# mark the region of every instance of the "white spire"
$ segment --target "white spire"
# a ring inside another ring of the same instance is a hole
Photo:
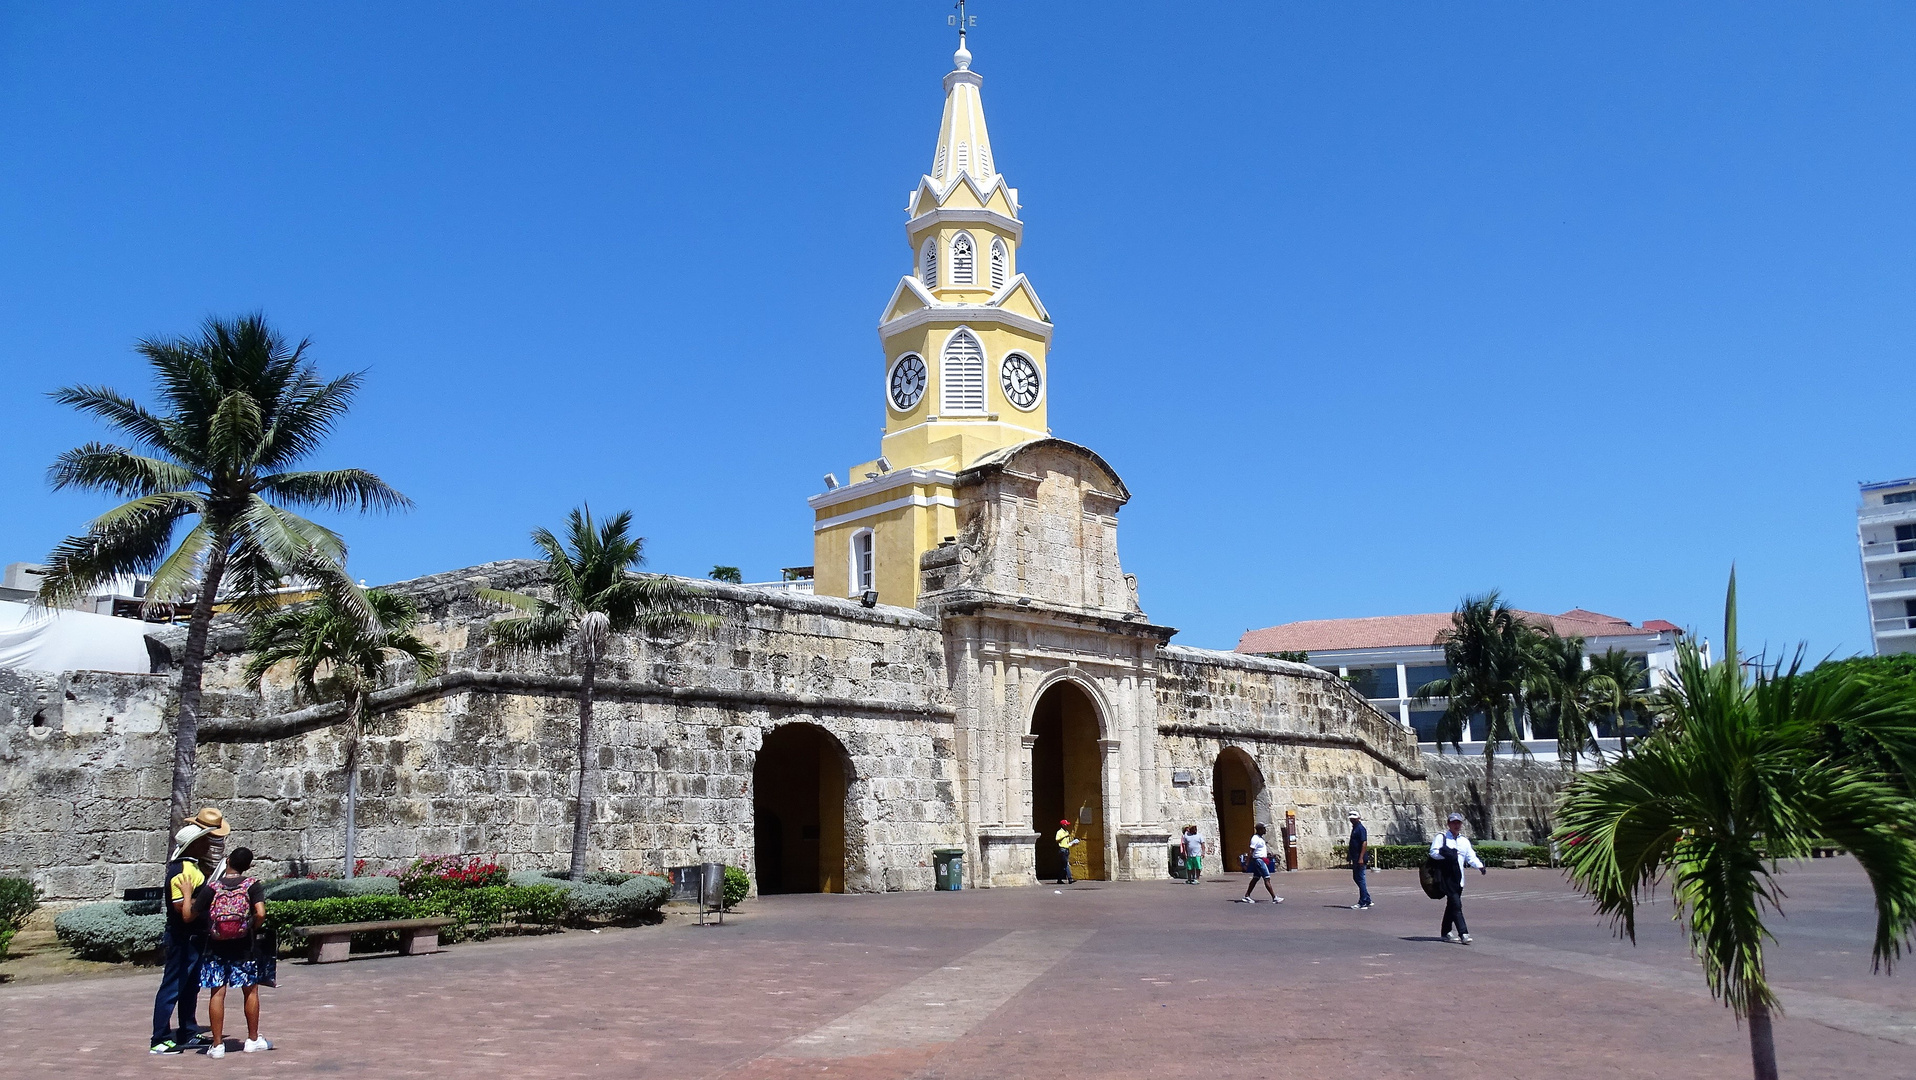
[[[966,45],[965,34],[961,26],[959,45],[954,55],[954,70],[944,78],[946,101],[931,176],[942,190],[962,173],[969,174],[984,187],[997,172],[992,153],[980,95],[982,76],[969,69],[973,57]]]

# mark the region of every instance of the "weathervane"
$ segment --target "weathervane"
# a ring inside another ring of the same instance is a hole
[[[958,14],[948,17],[948,25],[954,25],[959,28],[961,39],[965,35],[967,27],[976,26],[976,16],[966,16],[966,0],[959,0],[954,6]]]

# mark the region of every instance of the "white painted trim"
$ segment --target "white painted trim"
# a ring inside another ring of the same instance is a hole
[[[1022,239],[1022,223],[1018,220],[989,209],[955,208],[948,209],[940,208],[923,213],[907,221],[908,242],[916,243],[919,233],[942,223],[980,224],[1001,230],[1016,242]]]
[[[882,342],[896,334],[934,324],[957,321],[979,324],[998,324],[1027,332],[1049,346],[1053,332],[1053,325],[996,307],[967,304],[940,304],[907,313],[879,326],[878,331]]]
[[[919,507],[942,506],[956,508],[957,503],[954,497],[913,495],[891,500],[845,514],[815,521],[814,532],[821,532],[844,524],[907,507]]]
[[[1009,405],[1020,412],[1029,413],[1034,411],[1044,404],[1046,392],[1048,391],[1048,374],[1037,359],[1020,350],[1013,349],[1006,352],[997,364],[998,384],[1001,394]],[[1037,374],[1039,382],[1039,392],[1029,406],[1020,406],[1005,392],[1003,384],[1003,366],[1014,356],[1022,357],[1031,364]]]
[[[981,416],[968,414],[954,417],[930,416],[925,421],[894,431],[886,431],[883,437],[888,438],[920,428],[942,423],[960,424],[989,422],[999,424],[1010,429],[1029,433],[1035,438],[1051,437],[1049,429],[1041,430],[1026,427],[1000,419],[994,420],[991,413]],[[956,474],[942,473],[940,475],[952,476]]]
[[[806,500],[815,511],[903,486],[914,485],[941,486],[949,487],[955,484],[956,474],[949,471],[916,467],[895,470],[871,480],[861,480],[833,490],[816,494]]]
[[[941,186],[935,178],[928,174],[922,176],[919,187],[914,189],[905,208],[908,214],[913,214],[925,190],[929,189],[933,197],[935,209],[941,207],[960,181],[969,184],[981,204],[988,202],[991,191],[1002,186],[1005,190],[1007,202],[1015,216],[1020,207],[1016,195],[1016,190],[1005,183],[1002,174],[995,174],[989,178],[990,183],[981,188],[977,179],[967,171],[956,175],[948,184]]]
[[[1048,326],[1049,313],[1035,289],[1024,274],[1020,272],[1012,277],[987,303],[994,307],[1001,307],[1003,303],[1013,292],[1022,287]]]

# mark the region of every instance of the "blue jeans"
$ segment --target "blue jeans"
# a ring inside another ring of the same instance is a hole
[[[204,939],[197,935],[168,928],[163,934],[161,946],[164,953],[162,980],[154,1003],[152,1045],[174,1037],[176,1032],[172,1025],[174,1011],[177,1006],[181,1032],[198,1026],[195,1019],[200,987],[200,972]]]
[[[1353,866],[1353,877],[1359,891],[1359,906],[1369,906],[1373,903],[1367,888],[1366,875],[1366,866],[1360,861]]]

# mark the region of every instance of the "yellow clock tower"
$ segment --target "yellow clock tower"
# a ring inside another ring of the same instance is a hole
[[[881,603],[914,607],[919,595],[919,556],[956,532],[954,485],[957,473],[992,451],[1047,436],[1047,353],[1053,330],[1049,316],[1017,262],[1022,232],[1017,191],[1008,185],[992,152],[980,95],[982,76],[973,72],[962,24],[954,70],[944,77],[945,105],[931,170],[908,197],[906,235],[914,262],[885,305],[877,330],[883,351],[882,387],[886,420],[879,458],[852,467],[845,484],[813,496],[815,590],[819,595],[862,596],[874,592]]]

